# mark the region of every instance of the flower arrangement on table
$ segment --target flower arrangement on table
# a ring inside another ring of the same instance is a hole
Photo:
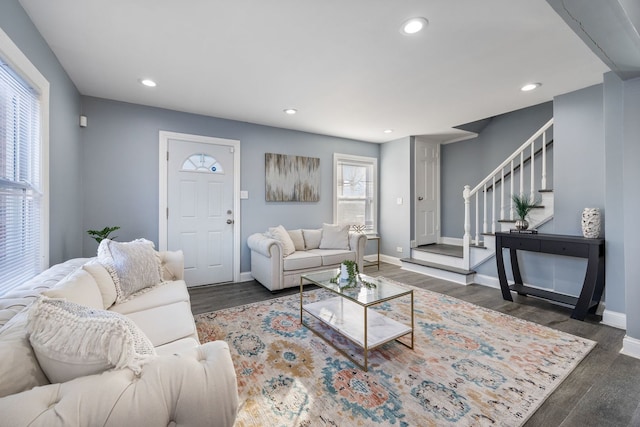
[[[377,284],[364,280],[359,273],[357,262],[348,260],[342,262],[340,272],[333,278],[329,282],[337,284],[342,289],[354,288],[360,285],[364,286],[370,289],[376,287]],[[343,277],[343,272],[348,273],[346,278]],[[341,283],[347,282],[344,286]]]

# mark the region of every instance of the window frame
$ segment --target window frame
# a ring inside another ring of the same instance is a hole
[[[39,246],[40,252],[39,268],[40,272],[49,267],[50,252],[49,245],[50,212],[49,167],[49,139],[50,85],[48,81],[33,64],[4,31],[0,27],[0,62],[6,64],[12,71],[26,82],[39,95],[40,121],[40,132],[39,161],[41,185],[39,189],[42,195],[41,201]],[[9,287],[5,292],[10,291]]]
[[[338,186],[338,169],[340,163],[354,163],[372,168],[372,183],[371,198],[373,226],[372,230],[366,230],[365,234],[378,235],[378,193],[379,189],[378,174],[378,158],[365,156],[354,155],[338,153],[334,153],[333,158],[333,223],[340,223],[338,216],[339,193]]]

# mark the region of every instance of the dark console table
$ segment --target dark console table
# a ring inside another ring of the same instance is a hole
[[[530,295],[566,304],[574,307],[571,317],[583,321],[588,312],[595,312],[603,292],[605,283],[605,239],[592,239],[575,236],[544,234],[532,234],[497,232],[495,236],[496,240],[496,255],[498,275],[503,298],[506,300],[513,301],[510,291],[514,291],[521,295]],[[588,260],[584,282],[579,297],[575,297],[554,292],[523,285],[518,262],[517,254],[519,250],[584,258]],[[503,253],[502,248],[509,248],[513,277],[515,282],[512,286],[508,284],[505,272]]]

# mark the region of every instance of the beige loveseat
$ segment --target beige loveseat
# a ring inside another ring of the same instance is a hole
[[[360,272],[363,268],[363,259],[367,238],[365,234],[350,232],[348,226],[339,226],[331,224],[324,224],[322,229],[306,229],[286,230],[281,226],[270,228],[266,233],[256,233],[249,236],[247,243],[251,251],[251,273],[254,278],[271,291],[275,291],[300,285],[300,276],[309,272],[337,268],[345,260],[356,261]]]
[[[109,271],[94,259],[75,259],[54,266],[0,298],[0,426],[16,426],[232,426],[235,420],[238,404],[236,376],[227,344],[221,340],[200,345],[190,306],[189,296],[183,277],[183,252],[160,252],[162,283],[139,292],[119,303],[112,303],[116,297]],[[129,368],[111,369],[87,375],[81,375],[63,382],[51,383],[50,378],[70,373],[53,371],[47,360],[48,371],[42,369],[45,359],[34,351],[28,331],[33,321],[33,310],[44,301],[90,307],[89,313],[121,313],[116,318],[134,322],[155,349],[155,355],[147,356],[138,373]]]

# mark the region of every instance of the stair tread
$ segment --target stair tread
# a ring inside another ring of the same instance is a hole
[[[450,256],[458,258],[463,258],[463,248],[461,245],[441,244],[431,244],[429,245],[424,245],[413,248],[414,250],[426,253],[430,253],[439,255]]]
[[[475,271],[471,270],[467,270],[459,268],[441,264],[420,260],[413,258],[402,258],[400,261],[423,266],[451,272],[466,275],[475,274]]]

